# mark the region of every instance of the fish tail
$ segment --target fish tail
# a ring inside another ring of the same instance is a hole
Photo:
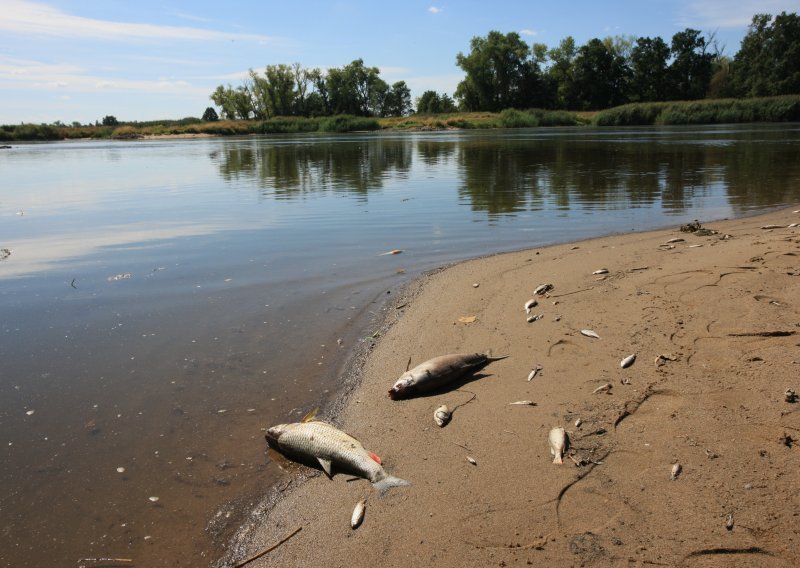
[[[555,464],[563,464],[563,462],[562,455],[559,453],[561,452],[556,452],[553,462]]]
[[[508,355],[504,356],[495,356],[487,355],[486,358],[487,361],[490,362],[498,361],[509,357]]]
[[[387,476],[382,479],[373,483],[373,487],[382,495],[391,488],[412,485],[409,481],[396,477],[392,476]]]

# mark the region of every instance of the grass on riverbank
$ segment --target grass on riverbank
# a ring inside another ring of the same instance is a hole
[[[594,122],[597,126],[673,125],[800,121],[800,95],[785,95],[787,96],[743,99],[724,99],[647,103],[634,103],[608,109],[597,113]]]
[[[183,136],[200,135],[223,136],[312,132],[343,132],[384,130],[415,131],[458,129],[482,129],[588,125],[609,126],[665,125],[800,121],[800,94],[787,96],[744,99],[725,99],[648,103],[633,103],[597,112],[552,111],[539,109],[522,110],[508,109],[498,113],[483,112],[459,113],[382,118],[360,117],[344,115],[314,118],[296,117],[278,117],[263,121],[223,121],[205,122],[192,117],[179,120],[126,123],[116,126],[63,126],[26,124],[0,126],[0,142],[19,141],[38,141],[83,138],[131,139],[154,136]]]

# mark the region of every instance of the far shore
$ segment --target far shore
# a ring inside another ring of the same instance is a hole
[[[800,391],[800,205],[758,216],[702,224],[702,231],[672,229],[607,237],[467,261],[429,275],[412,285],[403,299],[387,307],[387,330],[365,360],[357,386],[341,408],[334,406],[317,417],[347,431],[382,458],[386,471],[412,482],[379,497],[367,482],[340,473],[331,480],[314,468],[284,464],[283,477],[231,543],[218,565],[231,566],[293,536],[247,566],[590,566],[713,565],[792,566],[800,565],[800,492],[800,404],[789,393]],[[389,400],[387,391],[406,368],[441,354],[486,351],[510,357],[493,363],[469,381],[431,395],[400,401]],[[563,465],[555,465],[546,441],[549,429],[565,427],[572,443]],[[523,306],[540,284],[553,284],[531,313],[541,317],[529,323]],[[365,522],[355,531],[348,523],[355,504],[367,498]],[[434,424],[433,412],[441,403],[456,411],[444,429]],[[634,364],[623,369],[620,361],[635,354]],[[531,369],[542,368],[530,381]]]

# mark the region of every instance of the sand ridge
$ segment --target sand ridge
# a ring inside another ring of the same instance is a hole
[[[791,566],[800,564],[800,447],[800,404],[785,402],[786,388],[800,389],[800,228],[787,226],[800,220],[795,208],[742,219],[703,224],[719,233],[703,236],[674,229],[609,237],[495,256],[459,264],[427,277],[403,309],[387,308],[396,320],[365,362],[361,383],[340,415],[319,417],[340,426],[382,457],[386,471],[413,483],[378,497],[367,481],[339,474],[330,480],[309,468],[288,468],[279,501],[266,504],[230,547],[224,566],[276,543],[299,526],[303,531],[249,566],[353,566],[676,565],[697,566],[740,565]],[[391,401],[386,393],[405,368],[440,354],[485,351],[511,357],[494,363],[456,388],[407,400]],[[553,426],[562,426],[570,433],[571,449],[562,466],[552,464],[546,437]],[[523,306],[539,284],[555,285],[530,313],[544,316],[529,324]],[[456,409],[448,426],[439,429],[433,422],[433,411],[442,403]],[[354,531],[348,523],[355,504],[367,497],[364,523]],[[633,353],[638,358],[625,370],[619,362]],[[581,329],[593,329],[601,338],[582,336]],[[682,470],[674,481],[669,475],[677,462]],[[526,378],[536,365],[542,369],[530,382]],[[536,406],[508,404],[520,400],[532,400]],[[610,391],[593,392],[608,382]]]

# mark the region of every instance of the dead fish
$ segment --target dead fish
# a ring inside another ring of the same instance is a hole
[[[389,397],[394,400],[405,398],[417,393],[436,389],[465,375],[477,372],[492,362],[506,358],[508,356],[494,357],[479,353],[472,354],[453,354],[441,356],[431,359],[402,374],[389,391]]]
[[[632,354],[622,360],[620,364],[621,368],[625,369],[629,367],[634,363],[636,359],[636,354]]]
[[[357,529],[360,525],[364,519],[366,504],[366,499],[361,499],[356,505],[353,511],[351,518],[351,529]]]
[[[543,369],[540,365],[537,365],[529,374],[527,378],[528,383],[529,382],[534,378],[536,377],[538,373]]]
[[[393,249],[395,250],[388,251],[380,254],[380,256],[390,255],[394,255],[401,254],[403,251],[399,249]]]
[[[793,223],[787,226],[789,227],[786,228],[794,228],[799,226],[800,224],[797,223]]]
[[[536,403],[530,400],[519,400],[521,401],[517,401],[510,403],[507,404],[511,405],[519,405],[536,406]]]
[[[550,291],[550,290],[554,289],[554,285],[550,283],[546,283],[546,284],[539,285],[534,291],[535,296],[536,295],[543,295]]]
[[[555,464],[563,464],[563,457],[569,446],[569,440],[566,431],[561,427],[555,427],[550,430],[548,438],[551,453],[554,457],[553,462]]]
[[[726,517],[726,523],[725,525],[727,530],[730,531],[734,528],[734,518],[731,512]]]
[[[594,389],[593,394],[596,394],[602,392],[609,392],[613,387],[614,386],[610,383],[606,383]]]
[[[574,424],[576,428],[579,428],[582,424],[583,423],[582,419],[578,418],[575,422]]]
[[[477,461],[472,457],[470,456],[466,456],[467,461],[473,465],[477,465]]]
[[[677,238],[672,238],[666,241],[664,244],[671,244],[683,242],[685,241],[685,239],[676,237]]]
[[[605,268],[601,268],[592,272],[593,275],[597,275],[608,274],[609,272],[609,270]]]
[[[544,317],[544,314],[540,314],[538,315],[533,315],[528,317],[527,319],[527,323],[532,323],[541,319]]]
[[[452,415],[452,411],[445,405],[442,405],[436,409],[434,413],[434,420],[439,427],[443,427],[447,425],[451,419]]]
[[[289,457],[313,459],[319,462],[328,477],[332,477],[332,466],[369,480],[380,493],[394,487],[410,485],[408,481],[389,475],[382,467],[377,456],[366,450],[359,441],[331,425],[320,421],[310,421],[277,425],[267,429],[266,438],[271,448],[281,451]]]
[[[682,468],[681,464],[677,463],[675,463],[672,467],[670,476],[670,480],[676,480],[680,474],[682,470]]]
[[[769,224],[761,227],[761,229],[767,230],[772,229],[779,229],[787,227],[784,225],[773,224]]]
[[[600,339],[600,337],[595,331],[588,329],[583,329],[579,332],[583,335],[592,338]]]
[[[526,312],[526,314],[530,314],[532,308],[536,306],[538,303],[536,299],[530,299],[524,304],[524,308]]]

